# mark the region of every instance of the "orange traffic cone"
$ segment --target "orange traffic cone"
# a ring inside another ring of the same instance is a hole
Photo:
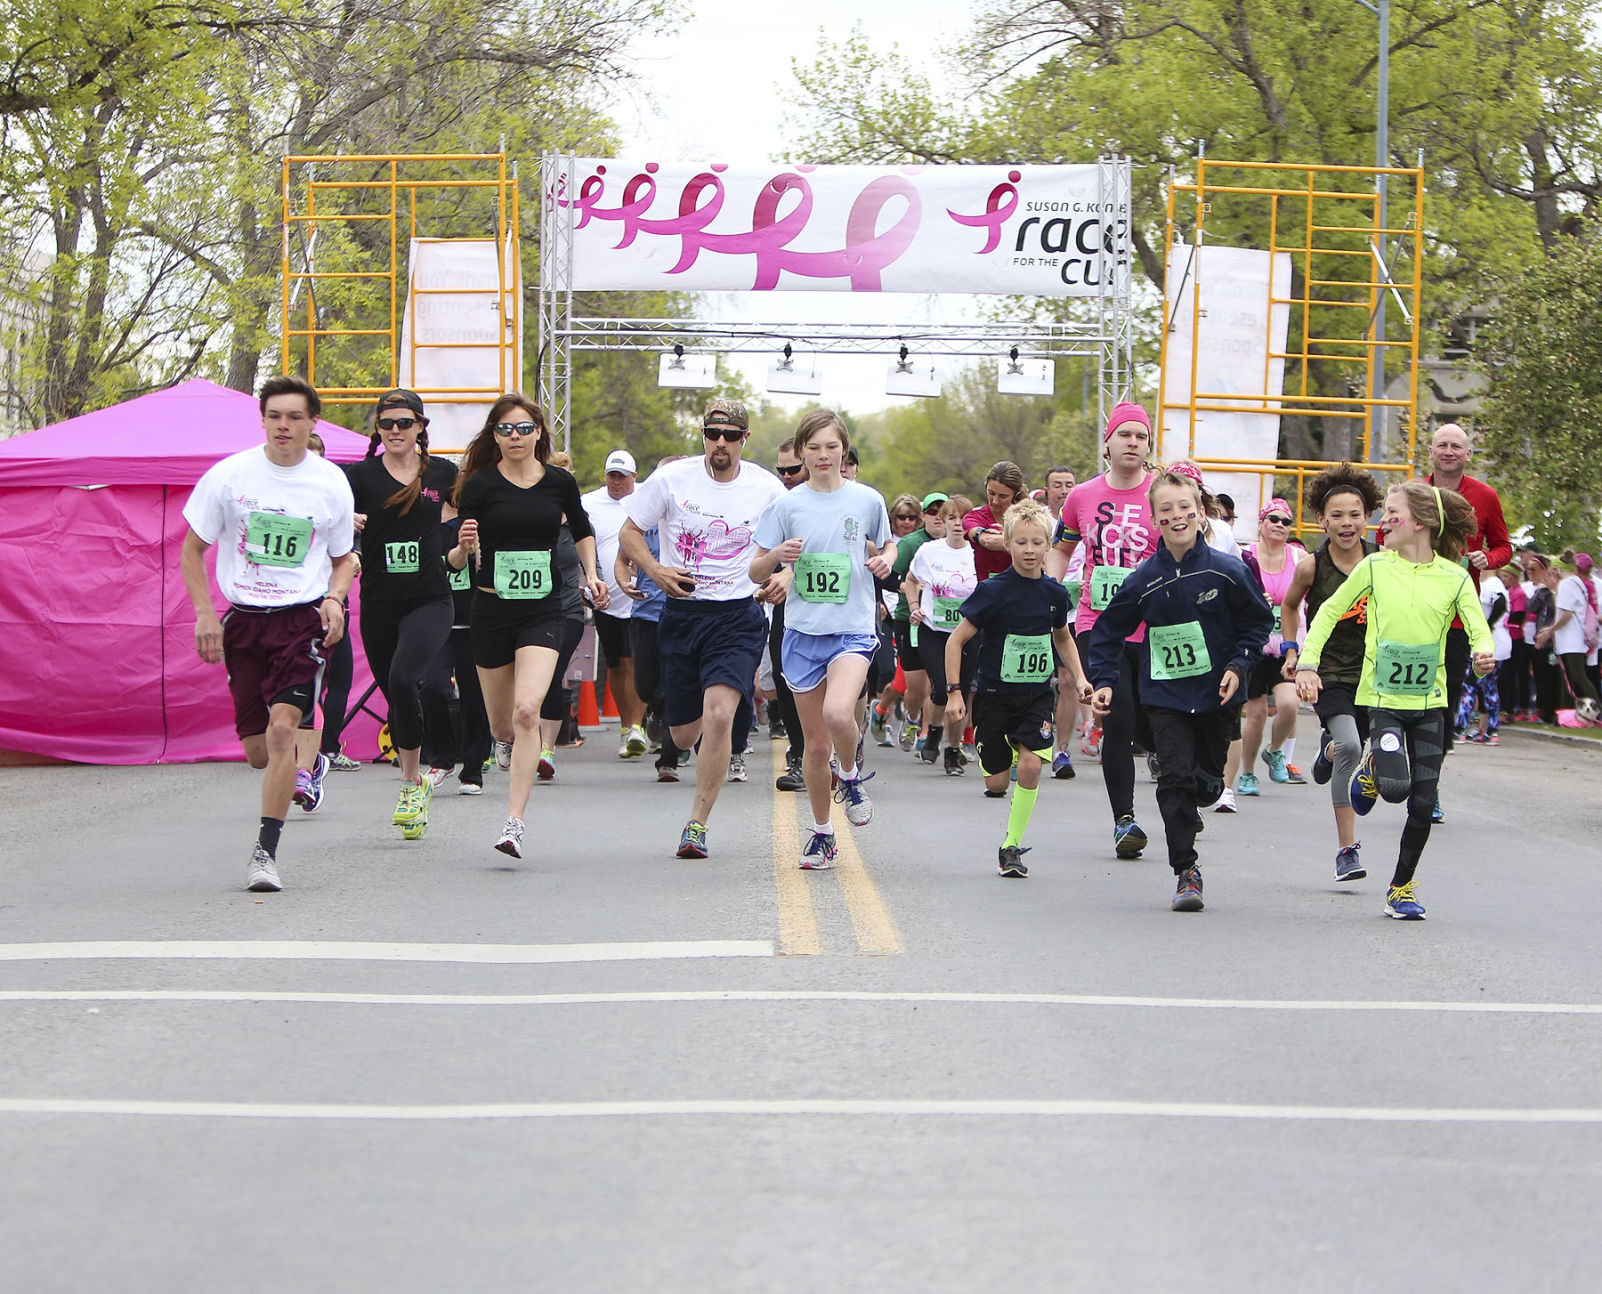
[[[604,718],[621,718],[608,680],[605,685],[604,698],[600,714]]]
[[[594,689],[590,681],[583,680],[579,681],[578,723],[581,729],[600,727],[600,720],[597,711]]]

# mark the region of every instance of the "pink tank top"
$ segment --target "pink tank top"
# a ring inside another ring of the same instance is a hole
[[[1244,551],[1252,555],[1257,564],[1259,582],[1270,605],[1273,617],[1273,630],[1264,650],[1271,654],[1279,654],[1282,640],[1280,631],[1281,609],[1284,597],[1294,579],[1295,572],[1301,557],[1306,556],[1306,550],[1298,543],[1290,542],[1286,545],[1283,568],[1278,572],[1271,572],[1263,567],[1257,545],[1250,545]]]

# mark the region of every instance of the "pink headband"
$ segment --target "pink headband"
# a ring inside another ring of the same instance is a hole
[[[1294,520],[1295,513],[1291,505],[1284,499],[1275,496],[1260,512],[1259,517],[1260,521],[1273,513],[1277,512],[1290,517]]]
[[[1201,471],[1195,464],[1185,460],[1182,460],[1168,465],[1167,469],[1169,473],[1185,477],[1201,487],[1204,483]]]
[[[1118,426],[1130,422],[1135,422],[1145,427],[1150,433],[1151,425],[1149,416],[1142,406],[1129,402],[1119,402],[1113,409],[1108,419],[1103,435],[1104,443],[1109,439]]]

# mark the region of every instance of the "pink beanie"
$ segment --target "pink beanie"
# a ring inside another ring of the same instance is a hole
[[[1141,405],[1129,402],[1119,402],[1113,409],[1108,419],[1103,438],[1105,443],[1117,427],[1128,422],[1136,422],[1143,426],[1150,432],[1151,426],[1149,416]]]

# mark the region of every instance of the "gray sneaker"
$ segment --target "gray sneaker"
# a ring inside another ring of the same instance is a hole
[[[746,765],[746,758],[743,752],[731,754],[726,780],[731,783],[736,782],[742,783],[748,781],[748,773]]]
[[[496,741],[494,745],[494,756],[497,766],[504,771],[510,769],[512,756],[512,743]]]
[[[282,887],[275,866],[275,861],[259,843],[255,848],[247,867],[247,890],[254,892],[279,892]]]
[[[847,819],[853,826],[863,826],[870,822],[873,816],[873,804],[863,788],[863,783],[876,775],[870,773],[854,779],[841,779],[834,795],[835,801],[844,805]]]

